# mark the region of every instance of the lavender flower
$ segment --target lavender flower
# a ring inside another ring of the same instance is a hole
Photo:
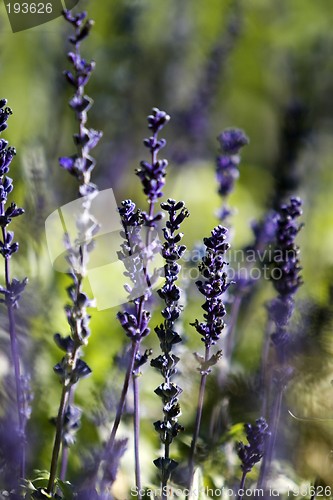
[[[233,190],[235,182],[239,176],[239,171],[238,167],[240,160],[239,152],[241,148],[248,144],[249,140],[242,130],[236,129],[227,129],[218,136],[218,139],[220,143],[222,154],[216,158],[216,173],[217,181],[219,186],[218,191],[222,197],[227,197]],[[230,210],[225,207],[221,210],[220,217],[221,222],[230,214]]]
[[[240,500],[243,496],[242,491],[244,491],[246,476],[252,469],[262,458],[265,452],[265,447],[267,440],[270,436],[270,433],[268,429],[268,425],[263,417],[257,419],[255,425],[245,424],[246,437],[249,444],[245,445],[243,442],[239,442],[237,446],[237,452],[241,462],[241,468],[243,472],[239,489],[238,500]]]
[[[273,280],[273,284],[278,293],[278,297],[272,300],[268,306],[269,316],[275,325],[276,330],[271,337],[277,349],[278,355],[282,358],[286,355],[286,351],[285,347],[289,340],[289,335],[287,331],[287,325],[293,313],[294,307],[294,301],[293,297],[302,283],[302,279],[300,275],[301,269],[298,256],[299,254],[299,247],[295,244],[295,239],[302,226],[297,221],[298,217],[303,213],[301,209],[302,203],[300,198],[292,197],[289,205],[285,204],[281,205],[278,216],[276,239],[277,244],[276,249],[277,257],[276,268],[279,272],[278,279]]]
[[[182,340],[175,330],[175,324],[180,316],[181,308],[179,304],[180,296],[180,289],[175,283],[178,278],[181,267],[177,262],[185,252],[186,246],[177,244],[182,240],[183,234],[178,232],[181,224],[189,214],[182,201],[177,203],[174,199],[168,199],[166,203],[160,205],[168,214],[168,219],[163,230],[165,241],[162,248],[162,254],[166,263],[164,267],[165,275],[165,283],[158,293],[165,303],[165,307],[161,313],[165,321],[154,329],[159,339],[162,354],[151,361],[151,365],[160,371],[164,380],[154,392],[162,399],[164,418],[155,422],[154,426],[164,447],[164,455],[153,462],[161,473],[162,499],[166,498],[165,491],[170,474],[178,464],[169,456],[170,446],[173,440],[183,428],[177,421],[180,414],[180,409],[178,398],[182,391],[180,387],[171,381],[177,370],[176,366],[180,358],[172,353],[173,347]]]
[[[151,154],[151,162],[141,161],[140,168],[135,171],[141,181],[144,193],[147,195],[147,199],[150,206],[149,213],[142,212],[146,225],[150,227],[154,227],[157,221],[161,219],[161,214],[152,215],[152,211],[155,203],[163,194],[162,189],[165,183],[166,169],[168,163],[166,159],[158,160],[157,157],[158,153],[166,144],[166,139],[158,139],[158,132],[167,124],[171,117],[165,112],[161,111],[157,108],[152,108],[152,114],[148,116],[148,128],[152,130],[153,134],[152,136],[144,140],[144,144],[149,150]]]
[[[197,320],[192,324],[201,336],[203,341],[208,349],[218,341],[224,327],[224,323],[223,318],[226,312],[221,295],[225,293],[230,284],[227,280],[227,276],[225,269],[224,253],[228,250],[230,245],[226,241],[227,229],[221,226],[216,226],[212,232],[210,238],[204,238],[204,243],[206,247],[206,253],[199,267],[203,279],[196,282],[197,287],[201,293],[205,296],[206,300],[202,307],[205,312],[204,317],[206,322],[200,322]]]
[[[7,99],[0,99],[0,132],[4,131],[8,126],[7,123],[7,121],[12,112],[11,108],[10,108],[6,106],[7,102]]]
[[[211,372],[211,367],[215,365],[222,355],[221,351],[211,355],[210,348],[216,344],[220,337],[224,327],[224,323],[223,318],[226,313],[222,297],[232,282],[227,282],[227,275],[225,272],[225,265],[224,254],[229,249],[229,245],[226,241],[227,229],[220,225],[213,229],[210,237],[204,239],[204,243],[206,248],[206,252],[199,267],[203,279],[196,282],[197,287],[204,296],[206,300],[202,307],[205,311],[204,316],[204,321],[200,322],[196,319],[191,325],[195,327],[205,345],[205,355],[202,356],[196,353],[195,356],[199,364],[199,370],[201,374],[201,378],[198,401],[194,431],[191,446],[188,465],[189,471],[189,490],[192,486],[194,466],[194,456],[197,440],[199,435],[203,406],[207,375]]]
[[[265,444],[267,437],[271,434],[268,430],[268,425],[265,419],[262,417],[257,419],[255,425],[245,424],[246,436],[249,444],[247,445],[241,442],[238,444],[237,451],[239,457],[241,461],[241,467],[242,471],[246,474],[251,471],[255,464],[260,461],[264,453]]]
[[[25,288],[27,283],[27,277],[21,281],[11,277],[10,270],[10,258],[19,250],[19,244],[14,241],[14,232],[8,230],[9,225],[13,219],[23,214],[24,210],[18,207],[14,202],[8,203],[8,195],[13,191],[13,180],[6,175],[9,171],[10,165],[16,153],[15,148],[8,146],[8,142],[4,139],[0,139],[0,223],[2,240],[0,242],[0,253],[4,259],[5,267],[4,271],[5,277],[5,282],[4,286],[0,286],[1,303],[4,303],[7,309],[11,350],[11,355],[15,376],[17,412],[18,422],[17,421],[20,452],[20,459],[18,477],[23,478],[25,473],[25,455],[26,425],[28,417],[27,408],[28,403],[23,386],[24,380],[22,376],[22,364],[16,329],[14,313],[14,309],[18,307],[18,303],[21,294]],[[4,106],[8,103],[6,99],[0,99],[0,132],[7,128],[7,121],[12,112],[10,108]]]
[[[302,213],[301,207],[302,203],[298,197],[292,197],[289,204],[282,204],[278,213],[276,239],[276,250],[278,258],[276,262],[276,268],[280,273],[280,277],[272,282],[279,295],[267,305],[270,323],[274,329],[271,339],[275,348],[276,360],[271,376],[271,387],[264,387],[263,408],[265,412],[270,393],[273,392],[272,405],[270,420],[271,435],[268,440],[266,452],[261,467],[258,483],[258,487],[264,486],[273,455],[280,416],[284,389],[292,376],[293,371],[288,361],[293,351],[288,349],[291,344],[291,336],[288,326],[295,308],[294,295],[303,282],[300,276],[301,268],[299,262],[299,249],[295,242],[296,237],[302,226],[296,221]],[[262,369],[264,374],[267,369],[265,364]],[[265,355],[264,363],[268,360]]]
[[[90,152],[98,143],[102,136],[102,132],[86,127],[87,119],[87,112],[91,107],[93,102],[91,98],[85,94],[85,86],[88,82],[95,65],[94,61],[88,62],[80,56],[80,46],[82,41],[88,36],[93,25],[93,21],[88,19],[86,12],[79,13],[74,15],[68,10],[63,10],[63,17],[71,24],[74,29],[74,35],[69,37],[69,41],[74,47],[74,52],[70,51],[67,56],[73,67],[73,71],[65,71],[64,73],[67,80],[75,89],[75,93],[69,102],[70,107],[74,110],[77,119],[79,123],[79,132],[74,135],[74,142],[80,152],[69,157],[61,157],[59,160],[60,166],[67,170],[71,174],[77,178],[80,184],[79,190],[82,196],[90,195],[97,191],[96,186],[90,182],[91,173],[95,166],[95,160],[90,156]]]
[[[68,52],[68,58],[73,66],[73,71],[65,71],[66,80],[75,88],[75,94],[69,102],[70,106],[74,111],[79,125],[79,131],[74,136],[74,142],[77,147],[77,153],[69,157],[63,157],[59,159],[60,166],[66,170],[77,179],[79,186],[79,195],[85,198],[82,203],[82,212],[76,219],[77,237],[75,242],[71,242],[68,234],[64,235],[67,254],[66,258],[70,267],[69,274],[72,282],[67,290],[70,301],[65,307],[66,316],[70,331],[70,335],[66,337],[56,334],[54,338],[56,344],[67,353],[53,369],[62,382],[62,393],[56,423],[56,433],[52,456],[47,492],[52,494],[55,486],[55,481],[60,450],[62,445],[61,474],[61,479],[65,480],[68,458],[68,447],[75,441],[75,433],[79,427],[80,423],[81,410],[74,405],[74,388],[77,382],[91,373],[91,369],[80,357],[82,353],[82,347],[87,344],[90,333],[89,325],[90,317],[86,309],[93,306],[93,301],[83,292],[83,282],[90,253],[93,248],[93,239],[99,228],[98,223],[90,213],[91,203],[98,192],[97,186],[90,181],[92,171],[95,165],[95,160],[90,156],[90,152],[97,144],[102,136],[101,132],[87,128],[87,112],[93,102],[85,93],[85,87],[95,66],[94,62],[89,63],[82,58],[80,52],[81,42],[89,35],[93,22],[87,18],[87,12],[78,13],[74,15],[68,10],[63,10],[63,17],[74,27],[74,34],[69,37],[69,41],[74,47],[74,52]]]
[[[124,262],[126,270],[125,274],[132,282],[126,286],[131,304],[123,311],[119,312],[117,316],[126,334],[131,340],[131,348],[128,365],[114,423],[106,446],[105,459],[112,453],[118,428],[122,417],[130,380],[132,376],[134,404],[134,438],[136,487],[141,491],[139,452],[139,402],[138,369],[141,361],[146,358],[140,352],[140,346],[142,339],[150,333],[149,322],[152,314],[144,307],[151,294],[151,286],[157,276],[149,276],[147,269],[148,263],[151,257],[150,248],[152,231],[162,217],[161,213],[154,214],[156,201],[162,196],[162,189],[165,182],[166,168],[168,164],[167,160],[158,160],[158,151],[166,145],[165,139],[158,139],[158,133],[170,119],[168,114],[153,107],[152,114],[148,116],[148,128],[154,132],[152,136],[144,140],[144,145],[149,149],[151,156],[150,162],[142,161],[136,172],[141,181],[149,206],[149,212],[137,211],[135,206],[131,200],[125,200],[119,210],[123,227],[123,234],[124,242],[118,255]],[[105,472],[108,468],[104,462],[104,482],[101,486],[105,488]],[[144,238],[141,231],[145,225],[148,229]],[[137,290],[142,290],[138,297]],[[156,246],[155,252],[159,250]],[[127,259],[130,255],[132,259]]]

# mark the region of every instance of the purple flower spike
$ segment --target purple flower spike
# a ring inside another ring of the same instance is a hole
[[[276,248],[275,266],[273,284],[279,295],[267,305],[268,314],[275,326],[275,330],[271,337],[277,353],[280,362],[284,361],[288,355],[288,347],[291,341],[291,337],[288,328],[289,321],[293,314],[295,305],[294,296],[297,291],[303,282],[300,275],[301,269],[299,258],[299,248],[294,241],[302,226],[297,221],[298,217],[302,214],[302,203],[300,199],[296,197],[292,197],[289,204],[282,204],[277,214]]]
[[[240,159],[239,152],[241,148],[249,143],[249,140],[242,130],[236,129],[227,129],[219,135],[217,139],[220,143],[222,154],[216,158],[216,177],[218,185],[218,193],[224,198],[228,196],[233,191],[235,183],[239,177],[239,167]],[[221,222],[227,219],[232,212],[226,205],[225,206],[225,200],[223,205],[219,212],[218,216]]]
[[[227,281],[227,276],[225,270],[226,263],[224,259],[225,252],[229,249],[229,245],[226,241],[227,229],[221,226],[216,226],[212,232],[210,237],[203,240],[206,247],[206,252],[199,267],[203,279],[196,282],[197,287],[201,293],[205,296],[206,300],[202,307],[205,312],[204,316],[205,322],[200,322],[197,320],[192,324],[196,329],[198,333],[202,336],[202,340],[207,348],[215,344],[219,339],[224,327],[224,323],[223,318],[226,313],[222,299],[222,295],[224,294],[231,283]]]
[[[299,248],[295,243],[295,239],[302,226],[297,223],[297,219],[302,213],[302,202],[298,197],[292,197],[289,205],[283,204],[280,209],[279,214],[276,238],[277,242],[277,267],[280,272],[280,277],[273,281],[275,289],[279,292],[280,296],[287,297],[295,294],[302,283],[302,279],[300,275],[301,268],[299,262]]]
[[[237,451],[239,457],[242,463],[241,468],[245,474],[246,473],[250,472],[256,463],[260,461],[264,454],[266,441],[270,434],[268,430],[268,425],[263,417],[259,418],[261,419],[257,419],[255,425],[245,424],[246,436],[249,444],[245,445],[241,442],[238,444]]]
[[[242,130],[238,129],[227,129],[218,136],[218,139],[220,143],[222,152],[228,155],[238,154],[240,149],[249,143],[249,139]]]
[[[10,339],[11,353],[10,357],[15,378],[17,420],[15,422],[17,433],[16,437],[18,440],[18,459],[12,472],[15,482],[18,477],[23,478],[25,474],[25,457],[26,425],[30,413],[25,411],[27,407],[27,400],[23,385],[24,376],[19,341],[16,330],[16,323],[14,311],[18,307],[20,298],[27,284],[27,277],[21,281],[11,277],[11,273],[10,262],[12,257],[19,249],[19,244],[14,241],[14,232],[7,230],[13,218],[19,217],[24,213],[23,209],[18,207],[13,201],[8,205],[8,195],[13,191],[13,180],[5,175],[9,172],[10,165],[16,153],[15,148],[8,146],[8,142],[4,139],[0,139],[0,224],[1,230],[0,251],[5,263],[4,286],[0,286],[0,303],[5,305],[7,310],[9,335]],[[7,128],[7,121],[12,112],[9,107],[5,107],[7,103],[7,99],[0,99],[0,132]]]
[[[166,112],[161,111],[157,108],[153,108],[152,114],[148,116],[148,128],[152,130],[153,134],[151,137],[144,139],[144,145],[150,150],[151,158],[150,162],[145,161],[141,161],[140,168],[136,170],[136,175],[140,178],[143,188],[143,190],[147,197],[150,207],[151,213],[142,212],[142,215],[147,226],[154,227],[158,221],[163,216],[159,212],[154,216],[151,215],[154,205],[159,198],[163,196],[162,190],[165,184],[166,168],[168,166],[168,162],[166,159],[158,160],[157,156],[160,149],[162,149],[166,144],[166,139],[158,139],[158,132],[167,124],[171,117]]]
[[[92,20],[87,19],[87,13],[84,12],[74,15],[68,10],[63,10],[63,17],[71,24],[74,30],[74,35],[69,37],[70,43],[74,45],[75,51],[68,52],[68,59],[74,68],[70,71],[64,71],[65,77],[70,85],[75,88],[75,93],[68,103],[73,110],[80,125],[78,133],[73,136],[75,145],[79,147],[79,154],[60,158],[59,161],[60,166],[65,169],[72,175],[77,178],[80,183],[79,192],[81,196],[89,196],[94,197],[98,191],[96,186],[90,182],[91,174],[95,166],[95,161],[90,155],[91,150],[97,145],[102,136],[102,132],[86,128],[87,118],[87,113],[93,103],[92,99],[84,93],[84,88],[88,81],[95,67],[94,61],[87,62],[80,54],[80,44],[89,34],[93,24]]]

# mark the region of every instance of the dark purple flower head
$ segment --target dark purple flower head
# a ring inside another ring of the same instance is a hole
[[[270,318],[278,327],[283,327],[287,325],[292,315],[294,308],[294,299],[290,296],[279,296],[270,301],[270,302],[267,306]]]
[[[237,451],[239,457],[242,463],[241,466],[243,472],[247,473],[251,471],[255,464],[260,461],[264,454],[266,441],[270,434],[268,430],[268,425],[263,417],[257,419],[255,425],[245,424],[246,436],[249,444],[247,445],[241,442],[238,444]]]
[[[87,12],[83,12],[73,15],[68,9],[64,9],[62,13],[64,18],[72,25],[75,30],[75,34],[68,39],[72,44],[76,46],[89,35],[89,33],[94,23],[92,20],[87,19]]]
[[[161,204],[162,209],[167,212],[168,217],[163,231],[165,240],[162,249],[162,255],[165,261],[165,283],[158,291],[160,297],[164,300],[165,306],[162,311],[163,323],[155,328],[160,344],[161,354],[151,361],[151,366],[159,370],[164,380],[156,389],[155,393],[162,399],[164,419],[154,423],[155,430],[159,435],[161,442],[168,448],[172,441],[183,428],[177,421],[180,414],[180,409],[178,398],[182,391],[180,387],[172,382],[172,378],[177,372],[176,365],[180,359],[171,352],[175,345],[182,341],[176,330],[176,323],[181,313],[180,298],[180,290],[176,284],[181,267],[177,262],[185,252],[186,247],[180,243],[184,233],[178,232],[183,221],[190,215],[182,201],[177,202],[173,199],[168,199],[166,203]],[[173,469],[177,466],[177,462],[162,457],[154,461],[155,466],[159,469],[163,485],[168,480]]]
[[[294,311],[295,302],[294,295],[303,282],[300,273],[301,269],[299,261],[299,248],[295,242],[296,237],[302,226],[296,221],[302,213],[301,207],[302,203],[300,199],[296,197],[292,197],[289,204],[282,204],[277,214],[276,245],[274,264],[275,268],[272,274],[273,285],[278,293],[278,297],[270,301],[267,307],[269,315],[275,326],[275,330],[271,336],[279,362],[284,363],[290,354],[289,350],[292,340],[291,336],[289,332],[288,325]]]
[[[91,150],[97,145],[102,136],[102,132],[86,127],[87,118],[87,113],[92,105],[92,99],[84,93],[84,88],[88,81],[95,67],[94,61],[87,62],[80,54],[80,45],[83,39],[87,37],[93,24],[91,20],[87,19],[87,13],[84,12],[74,15],[68,10],[63,10],[63,17],[71,24],[74,30],[74,35],[69,37],[69,41],[75,46],[75,51],[68,52],[68,58],[73,67],[71,71],[66,70],[64,74],[70,85],[75,88],[75,93],[68,103],[73,110],[80,125],[78,133],[73,135],[75,146],[78,146],[78,153],[68,156],[59,158],[59,165],[77,178],[80,184],[79,189],[80,196],[95,196],[98,191],[97,186],[90,182],[91,174],[95,166],[95,161],[90,155]]]
[[[216,163],[216,176],[219,187],[219,194],[222,196],[227,196],[232,190],[235,182],[239,177],[239,173],[238,166],[239,162],[231,157],[225,156],[218,156]]]
[[[232,192],[235,183],[239,176],[239,168],[238,168],[240,161],[239,150],[245,145],[250,142],[242,130],[236,129],[227,129],[218,136],[221,148],[221,155],[216,158],[216,177],[218,185],[218,192],[223,197],[227,197]],[[224,204],[222,208],[219,212],[219,216],[220,222],[224,220],[232,213],[228,207]]]
[[[7,107],[3,107],[7,104],[7,100],[5,99],[1,99],[0,102],[0,132],[4,131],[7,127],[7,121],[12,112],[11,108]]]
[[[302,226],[297,221],[298,217],[302,214],[301,208],[302,204],[301,200],[296,197],[290,198],[290,205],[283,204],[278,212],[278,217],[276,237],[277,244],[276,251],[276,265],[279,275],[277,279],[273,280],[273,284],[275,288],[281,296],[290,296],[296,293],[302,282],[300,274],[301,268],[299,262],[299,247],[295,244],[295,239]]]
[[[62,12],[63,15],[65,19],[69,22],[75,27],[80,27],[82,23],[86,18],[87,16],[87,12],[84,11],[75,15],[72,14],[70,10],[64,9]]]
[[[200,322],[197,320],[192,324],[202,337],[202,340],[208,348],[217,342],[221,334],[224,327],[224,323],[223,318],[226,313],[222,298],[222,296],[227,290],[231,283],[227,281],[227,275],[225,271],[225,267],[226,263],[224,257],[225,252],[229,249],[229,245],[226,241],[227,229],[222,226],[218,226],[213,229],[209,238],[204,238],[204,243],[206,247],[206,252],[199,267],[203,279],[197,281],[196,284],[200,292],[205,296],[206,300],[202,307],[205,312],[204,316],[205,322]]]
[[[249,144],[249,139],[242,130],[238,129],[227,129],[218,136],[218,139],[220,143],[222,152],[228,155],[233,155],[238,154],[239,150],[246,145]]]
[[[163,196],[162,189],[165,183],[166,169],[168,163],[166,159],[159,160],[157,157],[159,150],[163,148],[166,144],[165,139],[158,139],[158,133],[171,118],[163,111],[153,107],[152,114],[148,116],[148,128],[152,130],[153,134],[152,136],[144,140],[144,144],[149,150],[151,155],[151,159],[149,162],[145,161],[141,161],[140,168],[136,170],[136,173],[140,179],[143,187],[143,190],[147,197],[150,206],[153,206],[159,198]],[[143,212],[146,225],[151,226],[155,226],[157,221],[161,219],[161,214],[159,212],[156,216]]]
[[[154,134],[155,134],[161,130],[170,119],[170,117],[166,112],[162,111],[155,107],[155,108],[152,109],[152,114],[148,116],[148,128],[152,130]]]

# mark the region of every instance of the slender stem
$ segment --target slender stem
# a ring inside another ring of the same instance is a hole
[[[61,457],[60,472],[59,477],[61,481],[65,481],[66,479],[68,463],[69,453],[69,447],[63,444],[62,447]]]
[[[140,431],[140,406],[139,387],[138,374],[132,370],[132,377],[134,401],[134,444],[135,466],[135,478],[139,500],[142,498],[141,491],[141,478],[140,455],[139,451]],[[143,308],[145,300],[145,296],[142,296],[140,300],[138,311],[137,310],[138,323],[141,327]],[[149,276],[146,267],[144,267],[144,273],[148,288],[151,286]],[[149,216],[153,218],[155,202],[151,201],[149,209]],[[150,243],[151,228],[149,228],[146,237],[146,248],[148,248]],[[152,165],[156,160],[156,154],[155,151],[152,155]],[[141,343],[141,338],[138,342],[137,352],[139,351]]]
[[[116,413],[116,415],[111,432],[109,439],[107,443],[106,447],[110,452],[114,445],[115,438],[121,419],[123,412],[130,379],[133,371],[136,355],[138,351],[138,346],[139,348],[138,342],[133,341],[132,346],[129,364],[126,373],[121,394]]]
[[[279,421],[280,417],[282,401],[283,393],[283,388],[282,384],[279,384],[275,398],[272,410],[270,421],[270,426],[271,434],[266,442],[266,449],[262,461],[259,476],[257,487],[265,489],[267,480],[267,475],[269,472],[275,446]]]
[[[57,472],[58,461],[60,449],[62,441],[62,434],[64,417],[67,405],[69,393],[69,386],[63,385],[60,403],[58,413],[56,425],[56,431],[51,463],[50,473],[47,491],[49,494],[53,494],[54,488],[54,484]]]
[[[69,455],[69,447],[64,445],[62,442],[61,457],[60,471],[59,478],[63,481],[67,480],[66,479],[68,463]],[[71,386],[69,390],[69,392],[67,404],[65,410],[66,411],[69,405],[73,404],[75,391],[76,386]]]
[[[198,400],[196,415],[194,431],[192,440],[188,464],[189,470],[189,491],[191,491],[193,479],[194,465],[194,457],[195,451],[200,429],[203,408],[205,389],[206,386],[207,372],[201,374],[201,379]],[[210,348],[206,346],[205,353],[205,361],[208,361],[210,352]],[[189,493],[186,497],[186,499],[189,498]]]
[[[161,486],[162,492],[162,500],[167,500],[168,496],[167,491],[167,487],[168,479],[166,475],[167,474],[163,474]],[[165,441],[164,453],[164,457],[165,459],[169,459],[170,443],[166,442]]]
[[[245,481],[247,473],[248,472],[243,471],[243,472],[239,488],[238,493],[238,495],[237,500],[241,500],[243,498],[244,492]],[[241,492],[242,490],[242,494]]]
[[[26,439],[25,432],[25,424],[23,414],[23,407],[24,399],[21,379],[20,358],[16,327],[12,302],[6,301],[7,312],[8,316],[11,351],[12,360],[14,367],[14,371],[16,391],[17,408],[20,444],[21,450],[19,472],[21,478],[25,478],[25,443]],[[5,277],[6,289],[10,290],[10,256],[5,256]],[[5,242],[7,237],[7,232],[5,226],[2,229],[3,242]],[[1,205],[1,214],[5,213],[3,203]]]
[[[59,477],[61,481],[65,481],[66,479],[68,463],[69,455],[69,448],[68,446],[64,446],[64,443],[62,443],[61,451],[60,472]],[[68,406],[74,404],[74,400],[76,385],[72,385],[69,389],[68,397],[65,412],[67,411]]]
[[[139,448],[140,432],[139,397],[139,391],[138,374],[134,373],[132,378],[133,384],[134,406],[134,442],[135,464],[135,478],[138,495],[139,500],[143,499],[142,498],[141,491],[141,485],[140,462]]]

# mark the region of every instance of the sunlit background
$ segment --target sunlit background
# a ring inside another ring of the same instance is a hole
[[[155,0],[79,1],[79,7],[87,10],[96,23],[88,40],[82,44],[83,55],[96,61],[96,69],[86,90],[95,102],[89,114],[89,125],[105,133],[94,155],[98,163],[92,179],[101,189],[112,188],[118,203],[128,197],[145,208],[145,200],[133,170],[148,156],[141,140],[147,136],[146,116],[154,105],[172,115],[164,135],[169,143],[163,152],[170,162],[164,195],[184,200],[192,216],[184,224],[184,241],[190,250],[218,223],[216,213],[221,204],[215,179],[215,159],[218,153],[217,135],[226,127],[241,127],[251,140],[242,153],[241,176],[229,203],[235,210],[232,222],[232,248],[240,248],[252,242],[251,222],[295,193],[304,200],[304,227],[298,238],[304,283],[297,296],[298,311],[292,327],[306,339],[295,362],[295,374],[286,391],[276,454],[276,480],[299,485],[317,478],[324,484],[332,484],[333,410],[333,340],[332,336],[333,304],[333,98],[333,10],[330,0],[281,0],[275,3],[262,0]],[[54,332],[68,333],[65,313],[67,277],[51,268],[43,227],[47,216],[60,206],[77,198],[76,181],[58,167],[57,157],[74,153],[72,135],[77,128],[67,102],[71,92],[61,72],[69,66],[66,59],[68,27],[62,18],[23,32],[12,33],[2,2],[0,9],[0,67],[1,97],[6,97],[14,113],[3,136],[18,150],[11,172],[15,182],[15,201],[25,207],[27,214],[14,224],[21,250],[12,261],[16,276],[30,278],[18,312],[22,346],[31,375],[34,400],[29,430],[30,468],[48,469],[54,431],[49,419],[56,414],[61,389],[52,368],[61,356],[53,341]],[[269,281],[262,282],[244,304],[238,324],[234,363],[226,376],[224,362],[210,375],[201,436],[201,462],[205,484],[219,486],[239,476],[239,466],[233,443],[243,437],[241,424],[260,417],[260,397],[256,384],[263,334],[267,320],[265,304],[275,293]],[[106,439],[123,377],[118,358],[127,340],[115,317],[119,308],[92,312],[92,335],[84,355],[94,374],[78,385],[77,402],[84,410],[82,426],[71,454],[70,477],[79,477],[93,448]],[[201,317],[200,298],[191,279],[187,279],[186,308],[180,327],[186,340],[181,348],[182,423],[186,428],[174,450],[179,460],[188,452],[194,416],[193,394],[197,391],[199,380],[191,352],[202,348],[200,339],[189,323]],[[142,395],[142,455],[144,484],[159,484],[151,461],[158,456],[159,444],[151,423],[160,417],[160,402],[153,391],[161,379],[146,365],[140,382]],[[127,489],[134,484],[130,442],[117,487],[119,498],[127,498]],[[0,376],[5,377],[10,367],[7,355],[9,341],[4,322],[1,323]],[[131,436],[131,400],[120,432],[125,436]],[[159,350],[153,330],[144,345]],[[151,325],[160,322],[158,303]],[[107,419],[105,407],[112,411]]]

